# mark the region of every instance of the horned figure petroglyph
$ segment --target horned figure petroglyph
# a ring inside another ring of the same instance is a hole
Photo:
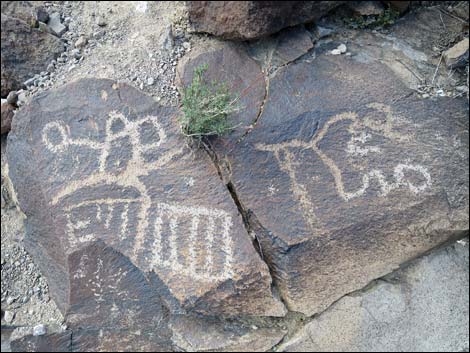
[[[410,138],[393,130],[393,122],[398,119],[393,115],[390,107],[379,103],[372,103],[367,107],[386,115],[385,122],[380,123],[368,117],[361,120],[355,112],[348,112],[337,115],[330,119],[325,124],[309,142],[297,140],[271,145],[259,143],[254,146],[259,150],[272,152],[278,162],[281,169],[289,175],[293,193],[298,198],[304,212],[304,219],[312,226],[318,226],[318,220],[313,210],[313,204],[308,194],[307,189],[298,179],[296,174],[293,149],[298,148],[303,150],[309,149],[316,153],[332,174],[337,192],[345,202],[364,195],[370,186],[372,178],[376,180],[380,187],[379,196],[385,196],[395,189],[406,187],[413,193],[417,194],[431,186],[431,175],[424,166],[407,163],[398,163],[393,170],[393,180],[389,181],[382,170],[374,169],[362,174],[362,184],[358,189],[351,191],[346,190],[342,171],[335,161],[319,148],[319,144],[333,125],[343,121],[350,121],[348,132],[352,135],[347,146],[346,152],[352,155],[364,157],[373,153],[381,153],[380,146],[366,145],[371,136],[364,131],[366,127],[388,139],[401,142]],[[405,177],[405,171],[412,171],[422,175],[423,181],[417,186]]]
[[[97,151],[98,171],[83,179],[73,180],[61,189],[52,197],[51,205],[58,205],[72,195],[77,196],[74,203],[63,207],[65,214],[70,247],[75,249],[79,244],[95,240],[99,234],[104,234],[111,231],[124,241],[134,234],[133,256],[137,256],[141,253],[144,242],[153,243],[152,258],[151,263],[157,268],[166,268],[177,271],[197,279],[209,281],[220,280],[232,277],[232,240],[230,233],[232,222],[230,215],[226,211],[154,202],[149,195],[146,185],[142,182],[141,177],[163,167],[175,157],[183,153],[183,148],[161,149],[162,145],[167,141],[167,135],[155,116],[149,116],[131,121],[120,112],[111,112],[106,122],[104,142],[89,139],[71,138],[67,133],[68,127],[58,122],[51,122],[44,127],[42,135],[43,142],[50,151],[57,154],[65,153],[70,146],[81,146]],[[113,158],[111,151],[113,144],[123,149],[119,144],[125,138],[131,150],[129,157],[123,160]],[[103,192],[98,188],[106,188],[121,191],[120,196],[97,198]],[[205,257],[203,263],[197,259],[196,244],[203,244]],[[148,141],[143,141],[142,132],[151,128],[156,134]],[[214,259],[216,253],[214,246],[221,247],[219,254],[223,253],[223,258]],[[159,158],[148,163],[145,157],[149,153]],[[178,247],[182,239],[188,239],[185,250]],[[164,238],[163,233],[170,235]]]

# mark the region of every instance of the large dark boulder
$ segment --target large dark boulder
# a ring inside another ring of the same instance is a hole
[[[344,1],[187,1],[190,22],[196,31],[209,33],[226,39],[243,40],[249,40],[259,38],[277,32],[283,28],[314,21],[318,19],[343,2]]]
[[[20,19],[2,13],[1,18],[1,96],[4,97],[11,91],[20,89],[25,81],[34,75],[46,69],[49,63],[64,51],[64,45],[60,39],[49,33],[45,32],[33,27],[28,23]]]
[[[255,129],[237,147],[230,150],[228,160],[231,166],[231,180],[243,206],[250,211],[252,224],[271,263],[285,299],[291,309],[311,315],[322,310],[345,294],[363,287],[370,281],[394,270],[401,264],[445,242],[469,234],[469,170],[468,102],[447,98],[431,101],[410,97],[408,91],[388,69],[377,63],[362,64],[340,57],[324,56],[317,59],[314,70],[309,63],[293,64],[280,71],[270,82],[269,98]]]
[[[281,68],[266,79],[267,94],[259,106],[260,114],[253,129],[235,143],[230,136],[219,139],[213,145],[226,180],[231,186],[266,259],[269,263],[282,296],[290,309],[310,315],[320,312],[342,296],[365,286],[371,281],[392,271],[405,262],[445,242],[465,236],[469,228],[469,170],[468,102],[464,99],[441,98],[436,100],[423,100],[415,97],[385,65],[378,62],[364,63],[346,56],[331,56],[319,53],[314,62],[307,58]],[[212,79],[225,80],[229,76],[211,54],[195,55],[194,60],[211,63]],[[232,119],[235,125],[253,114],[247,108]],[[190,75],[183,83],[190,82]]]
[[[70,323],[83,326],[82,319],[115,327],[112,317],[104,314],[113,310],[113,305],[131,315],[131,311],[142,317],[137,309],[152,312],[156,292],[170,312],[215,315],[239,315],[284,316],[284,305],[272,295],[270,271],[256,251],[235,205],[207,153],[189,148],[175,121],[175,111],[158,105],[153,99],[128,86],[108,80],[84,79],[55,90],[39,94],[16,115],[8,140],[7,151],[10,162],[10,176],[17,191],[19,204],[27,217],[26,245],[48,277],[51,292]],[[131,302],[119,298],[126,292],[125,298],[132,298]],[[99,283],[93,287],[95,278]]]

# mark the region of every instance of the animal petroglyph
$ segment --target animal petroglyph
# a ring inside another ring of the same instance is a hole
[[[67,223],[66,230],[70,247],[74,249],[82,243],[92,241],[105,234],[117,235],[120,241],[126,241],[133,235],[133,254],[136,258],[145,251],[143,244],[150,241],[153,246],[151,263],[157,268],[166,268],[201,280],[212,281],[226,279],[232,277],[232,240],[230,233],[232,222],[230,215],[220,210],[159,203],[150,196],[146,186],[141,179],[152,171],[162,168],[174,158],[182,154],[182,148],[174,148],[166,150],[160,147],[167,141],[167,135],[155,116],[149,116],[131,121],[120,112],[111,112],[106,122],[104,142],[88,139],[70,138],[69,127],[57,122],[52,122],[43,127],[42,140],[47,149],[56,154],[69,153],[70,146],[78,146],[96,151],[98,164],[97,171],[84,179],[73,180],[60,189],[52,198],[51,205],[58,205],[72,195],[86,195],[91,191],[96,190],[92,197],[63,207]],[[119,198],[96,198],[101,194],[98,188],[111,187],[115,190],[130,190],[135,192]],[[120,141],[127,141],[131,149],[129,157],[123,159],[120,153],[116,159],[111,152],[115,143],[120,147]],[[204,252],[204,264],[200,262],[197,257],[198,250]],[[148,153],[159,158],[150,162],[145,159]],[[181,245],[185,239],[190,239],[185,246]],[[198,244],[203,244],[204,249],[197,249]],[[154,131],[152,136],[145,135],[149,131]],[[216,247],[222,251],[215,251]]]
[[[385,122],[379,122],[368,116],[361,120],[355,112],[348,112],[337,115],[327,121],[324,125],[309,142],[294,140],[278,144],[265,144],[259,143],[254,146],[259,150],[272,152],[278,162],[281,169],[289,175],[292,191],[299,201],[304,213],[305,220],[312,226],[318,224],[318,220],[314,214],[314,206],[308,194],[306,186],[300,183],[296,174],[294,156],[292,149],[311,150],[317,154],[333,176],[336,190],[338,194],[345,202],[364,195],[370,186],[374,178],[380,187],[379,196],[386,196],[395,189],[406,187],[413,193],[417,194],[431,186],[431,176],[425,167],[404,162],[396,165],[393,170],[393,180],[389,181],[381,169],[373,169],[365,172],[362,176],[362,184],[356,190],[348,191],[345,186],[344,179],[344,173],[334,160],[320,149],[319,144],[326,135],[331,127],[343,121],[349,121],[348,130],[351,136],[345,152],[353,156],[366,157],[371,154],[381,154],[383,150],[378,146],[368,145],[371,135],[366,132],[366,128],[392,141],[403,142],[410,139],[408,135],[400,133],[394,130],[394,122],[399,119],[393,115],[390,107],[379,103],[368,104],[368,108],[385,115]],[[422,176],[423,180],[420,184],[416,185],[406,177],[405,171],[412,171]]]

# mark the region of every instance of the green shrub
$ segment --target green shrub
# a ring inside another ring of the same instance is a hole
[[[208,68],[208,64],[195,68],[193,79],[191,84],[183,89],[182,100],[182,108],[183,114],[180,115],[180,123],[182,130],[185,135],[200,139],[205,136],[218,135],[224,135],[235,127],[229,124],[228,117],[230,114],[239,110],[237,103],[239,97],[233,97],[225,83],[212,82],[210,85],[205,82],[204,77],[204,73]]]

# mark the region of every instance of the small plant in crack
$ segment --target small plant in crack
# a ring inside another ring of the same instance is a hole
[[[182,93],[182,108],[183,114],[180,115],[179,120],[183,134],[200,140],[205,137],[210,136],[220,136],[228,133],[236,127],[230,124],[228,116],[240,110],[239,101],[240,96],[232,94],[226,84],[213,81],[209,85],[204,78],[204,74],[208,68],[208,64],[197,67],[194,71],[194,75],[191,84],[184,88]]]

